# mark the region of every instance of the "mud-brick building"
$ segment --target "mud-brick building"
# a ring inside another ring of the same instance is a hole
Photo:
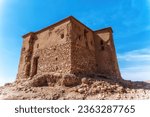
[[[71,16],[36,32],[31,32],[23,36],[23,43],[22,47],[20,60],[17,77],[18,79],[27,78],[31,78],[38,74],[43,75],[41,74],[54,72],[58,73],[85,74],[96,73],[114,77],[121,78],[117,60],[116,55],[113,39],[113,32],[111,27],[106,28],[95,31],[92,30],[80,22],[76,19]]]

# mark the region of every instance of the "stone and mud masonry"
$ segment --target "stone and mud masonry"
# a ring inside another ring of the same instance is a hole
[[[0,87],[0,99],[10,99],[14,100],[19,99],[23,100],[26,99],[42,99],[53,100],[60,99],[58,100],[81,99],[83,100],[98,99],[150,99],[150,84],[147,82],[135,82],[124,80],[121,76],[118,64],[113,37],[113,31],[111,27],[106,28],[94,31],[86,26],[82,23],[72,16],[68,17],[52,25],[35,32],[30,32],[24,35],[23,36],[23,41],[17,75],[16,80],[12,83],[6,83],[4,86]]]
[[[150,82],[134,82],[121,79],[122,80],[114,80],[109,77],[98,75],[81,76],[77,76],[69,74],[59,74],[54,73],[52,74],[47,74],[40,76],[36,76],[39,78],[33,79],[18,81],[16,81],[12,83],[6,83],[5,86],[0,87],[0,99],[7,100],[113,100],[111,99],[117,100],[121,100],[146,99],[150,99]]]

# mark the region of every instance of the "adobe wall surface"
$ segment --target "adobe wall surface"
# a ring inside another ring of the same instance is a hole
[[[32,38],[30,34],[27,38],[26,36],[26,39],[23,40],[23,43],[21,51],[20,61],[19,65],[18,70],[17,78],[26,78],[27,74],[28,76],[27,71],[30,72],[26,69],[28,68],[30,70],[29,66],[30,64],[30,60],[32,56],[31,56],[33,48],[32,50],[31,46],[29,46],[30,39]]]
[[[32,34],[28,36],[24,39],[23,44],[20,61],[18,73],[18,78],[24,78],[33,77],[36,73],[41,74],[45,72],[61,72],[65,73],[66,72],[70,72],[71,66],[71,59],[70,55],[71,55],[70,35],[70,30],[71,26],[70,21],[68,21],[52,28],[50,28],[44,31],[42,31],[36,34]]]
[[[70,43],[65,43],[67,44],[60,45],[56,47],[46,48],[40,50],[33,54],[34,57],[38,56],[39,56],[38,65],[37,73],[40,74],[42,74],[50,72],[68,73],[70,72],[71,66],[71,57],[70,59],[71,54],[70,49],[71,51],[70,47],[71,49]],[[31,64],[32,68],[34,68],[33,65],[32,66]],[[33,64],[33,59],[34,59],[33,57],[32,62]]]
[[[121,79],[121,74],[119,68],[118,62],[117,58],[116,51],[114,43],[113,35],[111,33],[111,45],[113,53],[112,57],[114,65],[114,72],[117,77],[117,78]]]
[[[95,37],[96,51],[96,57],[97,67],[97,71],[100,73],[105,74],[116,77],[116,75],[119,79],[120,78],[120,74],[117,61],[115,52],[114,45],[112,37],[112,32],[109,30],[104,30],[106,31],[101,31],[95,32],[94,37]]]
[[[72,39],[71,46],[71,72],[74,73],[91,73],[96,71],[96,66],[95,51],[95,47],[93,35],[93,32],[87,28],[76,21],[74,20],[72,20],[72,30],[71,34],[72,36],[71,41]]]
[[[26,78],[33,77],[36,75],[40,75],[47,73],[53,72],[58,73],[80,73],[84,74],[97,73],[103,74],[107,76],[112,76],[116,77],[121,78],[117,60],[116,53],[113,40],[111,27],[97,31],[93,31],[77,20],[73,17],[69,17],[69,18],[64,20],[34,33],[29,33],[24,36],[23,43],[18,71],[17,78]]]

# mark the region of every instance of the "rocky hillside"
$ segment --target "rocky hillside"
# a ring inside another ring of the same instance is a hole
[[[33,79],[25,80],[18,80],[13,83],[9,83],[5,84],[5,86],[0,87],[0,99],[25,100],[25,99],[30,100],[38,100],[38,99],[42,100],[46,99],[47,100],[68,100],[72,99],[75,100],[79,99],[83,100],[100,99],[100,100],[113,99],[117,100],[124,99],[150,99],[150,83],[148,82],[135,82],[123,80],[115,80],[112,78],[110,78],[100,75],[81,76],[69,75],[51,74],[52,75],[49,74],[42,76],[37,76]]]

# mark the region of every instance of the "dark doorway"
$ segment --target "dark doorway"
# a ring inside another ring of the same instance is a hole
[[[37,74],[38,62],[39,57],[34,57],[33,59],[32,72],[32,76],[36,75]]]

